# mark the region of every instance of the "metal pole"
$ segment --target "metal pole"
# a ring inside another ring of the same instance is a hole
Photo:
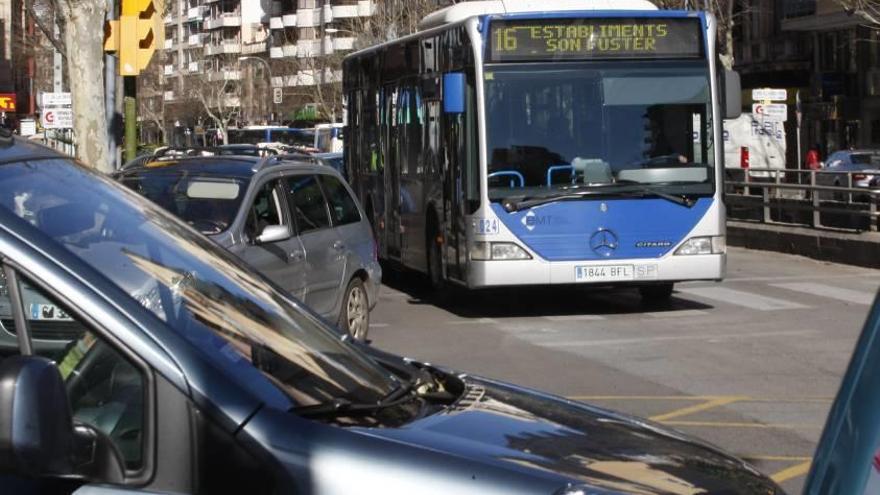
[[[815,229],[821,227],[820,206],[820,193],[815,189],[816,185],[816,171],[811,169],[810,174],[811,198],[813,210],[813,220],[812,225]]]
[[[114,128],[116,108],[116,86],[117,60],[114,55],[106,54],[104,58],[105,66],[104,82],[105,84],[105,111],[107,123],[107,135],[108,151],[111,164],[115,170],[120,167],[117,161],[118,156],[117,151],[116,133]],[[113,0],[108,0],[106,19],[108,21],[118,18],[116,10],[116,2]]]
[[[800,92],[799,88],[796,93],[796,132],[797,148],[796,152],[797,158],[797,168],[801,168],[803,163],[802,158],[801,126],[802,122]]]
[[[137,117],[136,94],[137,87],[136,82],[137,80],[135,76],[127,76],[123,78],[125,88],[124,107],[125,113],[124,117],[125,123],[125,157],[126,161],[132,160],[136,157],[137,147]]]

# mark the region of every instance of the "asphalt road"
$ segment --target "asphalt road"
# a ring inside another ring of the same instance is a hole
[[[422,291],[423,281],[413,274],[389,272],[372,317],[370,336],[376,346],[407,356],[513,382],[646,417],[710,441],[750,461],[781,484],[792,495],[800,492],[829,407],[880,281],[880,271],[821,262],[782,254],[731,248],[725,282],[680,284],[669,305],[650,307],[642,304],[636,290],[530,289],[458,293],[439,301]]]

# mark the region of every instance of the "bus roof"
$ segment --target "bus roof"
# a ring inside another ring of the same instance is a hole
[[[532,12],[536,13],[568,11],[605,10],[657,10],[656,6],[648,0],[555,0],[548,5],[547,0],[484,0],[459,3],[434,12],[425,16],[419,25],[419,30],[424,30],[458,22],[473,16],[492,14],[525,13]]]

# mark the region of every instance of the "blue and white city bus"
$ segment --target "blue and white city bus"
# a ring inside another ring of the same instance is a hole
[[[429,274],[433,285],[451,282],[472,288],[518,285],[559,284],[632,285],[649,298],[668,298],[676,281],[720,280],[725,274],[725,210],[722,202],[723,150],[720,123],[740,112],[739,78],[719,67],[715,46],[716,23],[710,13],[660,10],[645,0],[559,0],[552,2],[498,0],[461,3],[426,16],[419,33],[351,54],[344,62],[344,87],[348,108],[345,148],[347,172],[375,227],[382,258]]]

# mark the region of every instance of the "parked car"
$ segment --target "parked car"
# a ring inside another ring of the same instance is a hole
[[[20,354],[0,361],[0,484],[9,493],[135,493],[462,494],[558,495],[640,493],[777,494],[780,487],[751,466],[699,440],[640,419],[513,385],[391,355],[336,333],[316,314],[181,220],[118,183],[43,148],[4,136],[0,159],[0,258],[12,297],[24,281],[86,330],[56,362],[30,352],[31,327],[21,303],[11,304],[13,318],[22,321]],[[178,191],[230,191],[235,180],[207,177]],[[285,165],[264,165],[248,178],[253,184],[264,167],[285,178]],[[314,180],[337,175],[304,167]],[[280,189],[271,188],[268,201],[281,203]],[[244,203],[264,189],[249,187]],[[263,229],[261,236],[274,237],[281,229]],[[294,184],[308,179],[294,173]]]
[[[344,166],[344,156],[342,152],[333,152],[329,153],[316,153],[311,156],[320,164],[330,167],[334,169],[347,179],[347,177]]]
[[[369,328],[369,312],[376,305],[382,272],[376,257],[376,246],[368,220],[345,181],[332,169],[304,161],[293,161],[277,157],[258,158],[217,156],[175,160],[160,166],[146,166],[126,169],[115,177],[121,182],[174,214],[269,277],[281,287],[360,340],[366,340]]]
[[[840,187],[848,187],[849,181],[848,175],[852,175],[852,187],[878,189],[880,179],[880,150],[845,150],[835,152],[828,156],[822,169],[816,175],[816,183],[822,185]],[[845,197],[845,193],[834,193],[828,196],[841,201]],[[857,199],[867,199],[862,196]]]

